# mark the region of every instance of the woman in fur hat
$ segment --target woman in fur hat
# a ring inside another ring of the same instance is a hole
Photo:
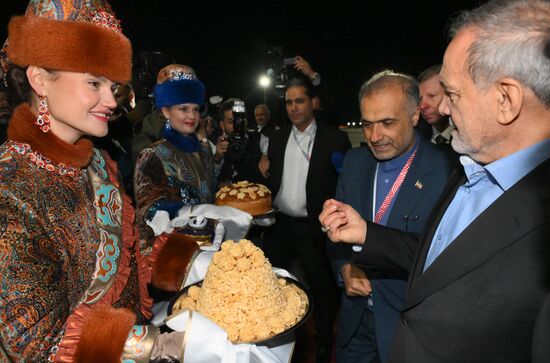
[[[158,210],[165,210],[174,218],[181,206],[213,203],[216,186],[214,156],[207,140],[201,142],[196,135],[200,117],[200,109],[205,103],[205,89],[203,83],[198,80],[193,69],[184,65],[172,64],[160,70],[154,90],[155,104],[166,120],[162,133],[163,138],[141,151],[137,158],[134,177],[134,186],[137,208],[137,219],[142,225],[143,229],[147,229],[145,221],[152,218]]]
[[[186,266],[182,263],[159,278],[159,268],[174,259],[188,260],[197,247],[196,242],[175,235],[140,241],[133,225],[135,213],[130,201],[124,192],[115,165],[105,153],[93,148],[87,136],[105,136],[108,120],[116,104],[113,94],[114,85],[129,81],[131,72],[131,47],[107,3],[98,0],[76,1],[42,1],[32,0],[25,16],[13,17],[9,24],[7,55],[10,61],[9,81],[26,101],[15,109],[8,130],[8,140],[0,148],[0,361],[109,362],[145,362],[166,355],[180,357],[183,343],[182,333],[159,334],[157,328],[144,324],[151,315],[151,300],[147,294],[147,283],[176,290],[181,284]]]

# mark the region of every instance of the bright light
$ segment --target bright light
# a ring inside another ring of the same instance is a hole
[[[264,75],[262,75],[259,79],[259,81],[258,82],[261,87],[266,88],[270,85],[271,81],[270,78]]]

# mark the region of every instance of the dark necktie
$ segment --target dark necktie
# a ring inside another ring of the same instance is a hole
[[[448,143],[448,140],[444,137],[441,135],[439,135],[435,137],[435,143],[439,145],[444,145]]]

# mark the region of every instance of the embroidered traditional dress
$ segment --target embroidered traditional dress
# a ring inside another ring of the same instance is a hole
[[[136,162],[134,178],[134,186],[137,208],[137,220],[144,226],[145,220],[152,219],[157,210],[166,210],[174,216],[181,206],[213,203],[216,189],[216,180],[214,172],[214,164],[212,152],[210,146],[206,143],[197,144],[195,153],[190,151],[194,148],[189,146],[185,136],[177,134],[174,131],[170,133],[172,142],[164,138],[141,151]]]
[[[134,210],[129,199],[120,188],[114,163],[103,153],[93,148],[88,140],[82,139],[73,145],[65,143],[50,132],[45,134],[33,124],[35,117],[26,104],[16,108],[8,133],[9,139],[0,149],[0,361],[45,361],[49,359],[62,362],[79,361],[78,354],[86,358],[89,346],[97,345],[96,349],[114,349],[119,358],[124,348],[125,357],[133,357],[127,362],[147,362],[158,329],[147,325],[134,326],[128,338],[128,330],[134,322],[140,323],[150,316],[151,301],[146,292],[146,285],[151,279],[150,264],[155,261],[145,255],[158,248],[163,241],[148,244],[138,239],[133,224]],[[110,326],[114,321],[129,326],[120,333],[113,326],[110,337],[93,336],[99,325]]]

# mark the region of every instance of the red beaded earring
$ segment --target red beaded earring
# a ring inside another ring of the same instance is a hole
[[[50,129],[50,123],[49,116],[50,116],[46,100],[46,96],[39,96],[40,98],[39,111],[37,119],[35,123],[35,124],[39,126],[42,131],[42,132],[47,133]]]

